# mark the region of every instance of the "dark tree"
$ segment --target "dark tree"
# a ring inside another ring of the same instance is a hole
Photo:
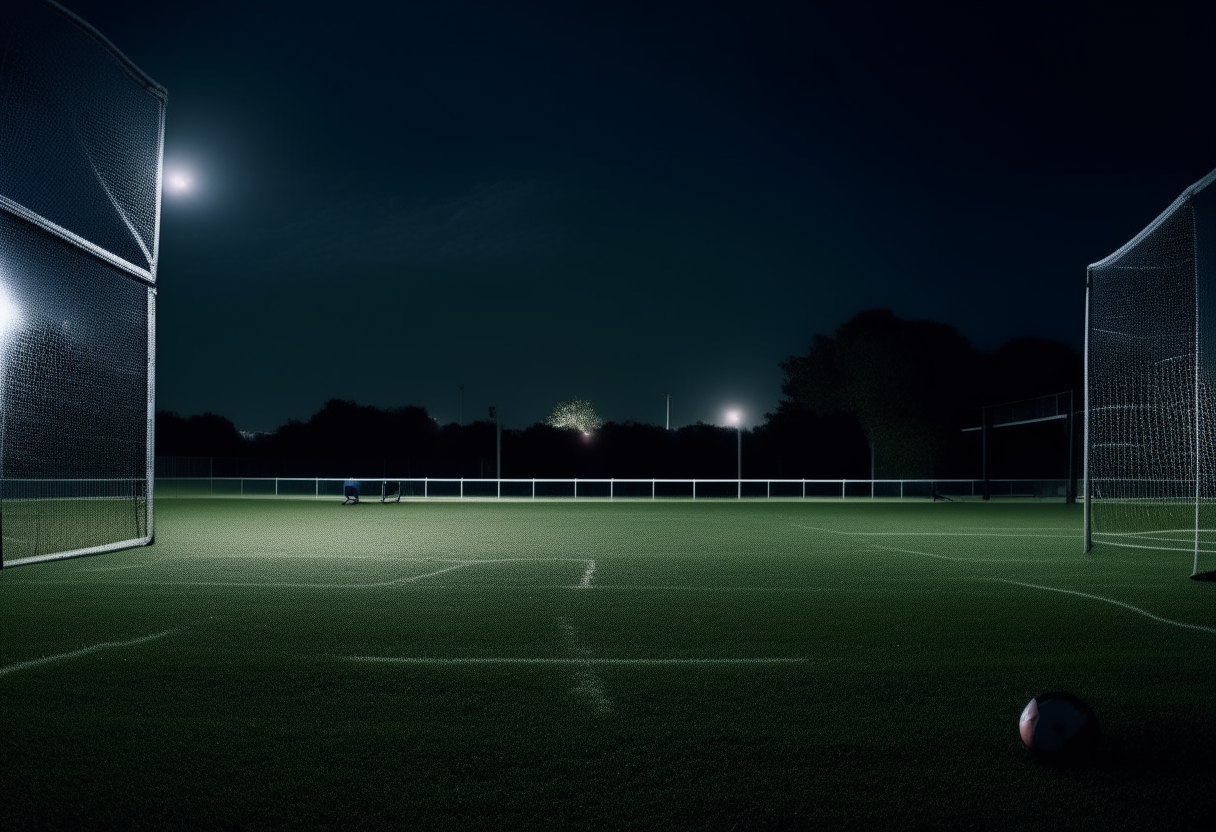
[[[225,417],[209,412],[184,418],[173,411],[157,411],[155,425],[155,438],[156,454],[160,456],[203,457],[240,457],[246,453],[248,445],[233,423]]]
[[[843,413],[856,418],[888,475],[926,477],[936,475],[957,439],[967,407],[975,403],[978,363],[976,351],[954,326],[930,321],[905,321],[887,309],[863,311],[841,326],[832,337],[816,335],[806,355],[790,357],[780,364],[786,375],[782,387],[786,410],[803,408],[820,417]]]
[[[1006,342],[993,353],[982,356],[982,403],[991,405],[1043,396],[1073,390],[1079,405],[1084,383],[1083,358],[1079,352],[1062,342],[1038,338],[1015,338]]]

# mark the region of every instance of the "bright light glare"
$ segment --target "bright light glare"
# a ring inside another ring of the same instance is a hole
[[[169,190],[180,193],[188,191],[192,188],[193,183],[191,178],[187,173],[181,172],[172,172],[166,178],[166,183]]]
[[[1,286],[0,289],[0,333],[4,333],[12,327],[16,326],[20,320],[19,310],[9,299]]]
[[[741,413],[737,410],[732,410],[727,412],[726,416],[727,420],[730,424],[736,425],[741,422]]]

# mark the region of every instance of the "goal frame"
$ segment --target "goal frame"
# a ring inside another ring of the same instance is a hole
[[[154,143],[155,176],[148,176],[148,187],[156,192],[143,191],[143,197],[151,202],[151,230],[141,244],[143,253],[133,259],[91,239],[71,221],[7,194],[0,192],[0,211],[13,221],[50,235],[70,249],[111,269],[115,280],[130,280],[145,291],[144,312],[146,316],[146,401],[141,404],[137,398],[127,399],[133,410],[141,410],[144,419],[143,510],[144,532],[137,537],[6,560],[0,549],[0,568],[88,555],[151,544],[154,540],[156,326],[157,280],[162,202],[166,90],[144,72],[96,28],[54,0],[23,0],[24,5],[10,8],[18,37],[38,29],[22,30],[21,22],[54,20],[55,33],[75,32],[81,42],[89,43],[94,52],[82,62],[99,60],[91,55],[102,55],[116,66],[115,75],[123,78],[135,90],[150,97],[148,106],[156,108],[146,121],[131,122],[129,136],[141,135],[146,142]],[[5,457],[5,430],[0,424],[0,499],[5,495]],[[110,194],[115,210],[137,236],[120,198]],[[72,478],[65,478],[50,490],[69,490]],[[7,368],[0,367],[0,379],[7,375]],[[117,499],[137,499],[128,494]],[[92,499],[87,495],[71,499]]]
[[[1112,267],[1147,241],[1180,211],[1190,207],[1190,276],[1193,294],[1193,308],[1189,310],[1191,330],[1191,425],[1190,458],[1183,457],[1191,466],[1193,514],[1192,577],[1198,576],[1202,527],[1200,509],[1203,502],[1203,476],[1214,476],[1204,465],[1204,449],[1213,443],[1215,425],[1204,425],[1203,362],[1216,360],[1216,355],[1208,356],[1204,348],[1204,325],[1212,325],[1204,317],[1205,305],[1216,299],[1216,293],[1206,288],[1209,283],[1216,289],[1216,204],[1216,169],[1186,189],[1146,227],[1113,253],[1087,267],[1085,306],[1084,361],[1083,496],[1083,550],[1089,553],[1093,547],[1093,503],[1095,498],[1093,480],[1094,415],[1092,350],[1094,285],[1096,272]]]

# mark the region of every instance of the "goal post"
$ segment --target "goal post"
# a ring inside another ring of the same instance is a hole
[[[94,28],[52,0],[6,0],[0,4],[0,504],[0,567],[96,553],[150,543],[153,537],[155,321],[165,93]]]
[[[1085,362],[1084,545],[1088,552],[1094,543],[1185,553],[1193,576],[1216,567],[1216,404],[1213,373],[1216,367],[1216,177],[1216,170],[1190,187],[1141,232],[1110,256],[1087,267]]]

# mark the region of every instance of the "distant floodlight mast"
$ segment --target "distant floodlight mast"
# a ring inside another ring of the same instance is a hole
[[[733,424],[737,430],[737,498],[741,500],[741,429],[742,415],[739,410],[729,410],[726,415],[728,423]]]
[[[1180,549],[1192,554],[1192,577],[1214,565],[1213,533],[1216,529],[1216,300],[1216,170],[1187,189],[1147,227],[1110,256],[1089,266],[1087,278],[1085,352],[1084,548],[1087,552],[1093,543],[1143,548]]]

